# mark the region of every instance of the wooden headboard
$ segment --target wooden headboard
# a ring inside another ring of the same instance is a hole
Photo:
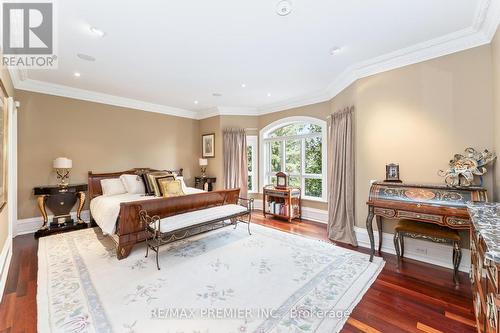
[[[89,196],[90,200],[98,196],[102,195],[101,180],[104,179],[115,178],[119,178],[123,174],[136,174],[153,171],[159,171],[159,170],[147,168],[135,168],[130,170],[118,172],[108,173],[104,173],[96,174],[91,171],[88,172],[88,188]],[[178,170],[165,170],[169,172],[175,173],[179,176],[183,176],[183,169],[181,168]]]

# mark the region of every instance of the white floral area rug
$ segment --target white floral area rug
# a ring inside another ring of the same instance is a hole
[[[228,227],[162,246],[160,253],[161,270],[157,270],[154,251],[145,259],[145,244],[137,245],[127,259],[117,260],[112,240],[102,235],[98,228],[78,231],[40,238],[38,256],[38,332],[134,332],[197,333],[337,332],[342,328],[350,313],[376,278],[385,263],[380,257],[370,264],[368,255],[344,249],[326,242],[306,238],[257,225],[251,225],[252,235],[247,234],[246,225],[240,225],[235,229]]]

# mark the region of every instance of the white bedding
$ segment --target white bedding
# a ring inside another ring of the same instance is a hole
[[[153,199],[157,199],[159,197],[151,196],[145,196],[142,194],[132,194],[127,193],[123,194],[106,196],[99,196],[90,201],[90,211],[95,221],[105,234],[114,234],[116,229],[116,223],[120,209],[120,203],[125,202],[129,202]],[[186,195],[205,192],[205,191],[190,187],[186,187],[182,189]]]

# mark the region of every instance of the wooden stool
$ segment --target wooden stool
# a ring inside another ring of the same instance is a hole
[[[401,258],[404,256],[404,238],[405,236],[416,239],[422,239],[438,243],[449,243],[453,245],[453,252],[454,282],[458,285],[458,270],[462,255],[460,245],[460,237],[458,231],[446,227],[442,227],[434,224],[409,220],[400,220],[395,227],[394,239],[394,243],[397,256],[397,263],[399,268]]]

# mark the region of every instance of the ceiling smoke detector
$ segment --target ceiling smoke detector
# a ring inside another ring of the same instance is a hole
[[[292,5],[290,1],[288,0],[282,0],[278,2],[276,9],[277,14],[281,16],[285,16],[290,14],[292,11]]]

